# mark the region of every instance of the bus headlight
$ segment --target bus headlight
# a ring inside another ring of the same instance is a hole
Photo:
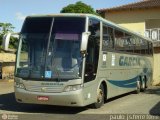
[[[23,83],[21,83],[15,82],[14,85],[16,88],[25,89],[25,87],[24,87]]]
[[[81,89],[83,86],[84,85],[80,84],[78,85],[72,85],[66,86],[64,90],[65,92],[74,91]]]

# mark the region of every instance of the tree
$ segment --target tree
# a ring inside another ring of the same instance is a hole
[[[63,10],[59,11],[62,13],[86,13],[98,15],[99,14],[95,12],[97,11],[93,11],[95,10],[90,6],[80,1],[79,1],[74,4],[70,4],[67,6],[61,9]]]
[[[0,32],[0,45],[2,45],[2,40],[4,35],[9,32],[13,32],[13,30],[15,27],[10,23],[0,23],[0,29],[1,27]],[[18,42],[17,38],[15,38],[11,36],[11,38],[9,48],[16,48],[17,46],[17,42]]]
[[[11,23],[0,23],[1,33],[2,34],[4,35],[5,34],[8,32],[13,32],[14,27],[13,26]]]

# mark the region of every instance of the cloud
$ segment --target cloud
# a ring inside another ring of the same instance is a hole
[[[26,15],[22,14],[24,13],[18,12],[16,14],[16,19],[19,20],[24,20],[25,19]]]

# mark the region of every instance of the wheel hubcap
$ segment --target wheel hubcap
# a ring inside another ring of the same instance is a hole
[[[141,89],[140,88],[140,81],[137,81],[137,90]]]
[[[142,89],[145,89],[145,80],[143,78],[142,85]]]
[[[98,91],[97,102],[100,103],[102,102],[103,98],[103,92],[100,88]]]

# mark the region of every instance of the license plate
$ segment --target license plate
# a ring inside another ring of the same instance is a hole
[[[38,101],[48,101],[49,99],[49,97],[47,96],[39,96],[37,97]]]

